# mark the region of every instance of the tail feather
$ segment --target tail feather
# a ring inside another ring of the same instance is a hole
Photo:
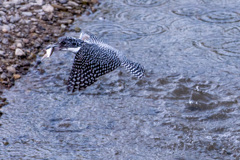
[[[126,69],[126,70],[130,72],[135,76],[139,78],[142,78],[144,76],[144,72],[145,72],[143,67],[138,63],[131,61],[125,58],[123,62],[122,60],[122,67],[123,65]]]

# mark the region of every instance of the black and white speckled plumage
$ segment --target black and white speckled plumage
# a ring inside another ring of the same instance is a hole
[[[144,71],[143,67],[139,64],[131,61],[126,58],[121,52],[105,43],[97,37],[88,33],[82,33],[79,39],[71,37],[65,37],[59,40],[58,44],[60,48],[79,48],[76,54],[68,82],[68,91],[74,92],[74,91],[83,89],[92,84],[97,80],[97,78],[101,76],[114,70],[120,66],[123,66],[135,76],[140,78],[144,75]]]

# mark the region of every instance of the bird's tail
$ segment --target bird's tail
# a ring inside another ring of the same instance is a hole
[[[144,71],[145,73],[143,66],[142,66],[138,63],[132,61],[126,58],[124,58],[124,61],[123,59],[121,65],[125,67],[127,71],[131,72],[133,75],[139,78],[142,78],[144,75]]]

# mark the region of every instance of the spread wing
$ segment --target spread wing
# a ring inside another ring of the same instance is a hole
[[[76,54],[72,68],[69,78],[68,83],[68,88],[67,86],[68,91],[74,92],[75,90],[79,90],[83,89],[97,81],[97,78],[107,73],[112,71],[121,65],[119,58],[117,58],[116,53],[113,51],[104,49],[94,44],[88,44],[86,43]]]

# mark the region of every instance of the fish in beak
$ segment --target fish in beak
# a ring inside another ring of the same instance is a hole
[[[42,58],[40,59],[42,60],[46,58],[47,56],[47,58],[51,56],[54,51],[54,49],[55,51],[57,46],[58,45],[55,44],[47,46],[45,52],[46,52]]]

